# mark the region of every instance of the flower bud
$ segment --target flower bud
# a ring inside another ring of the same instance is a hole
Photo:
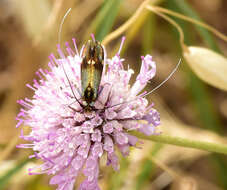
[[[191,46],[189,47],[188,48],[188,52],[184,51],[184,57],[187,61],[187,62],[198,77],[207,83],[213,86],[222,90],[226,90],[227,92],[227,59],[223,56],[213,51],[206,48]]]

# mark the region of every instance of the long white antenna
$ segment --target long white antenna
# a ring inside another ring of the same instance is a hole
[[[179,66],[181,62],[181,58],[180,58],[176,66],[164,81],[163,81],[157,86],[152,90],[150,92],[146,93],[143,95],[138,97],[133,100],[128,101],[117,104],[109,107],[107,108],[110,108],[123,104],[131,102],[137,99],[138,98],[144,97],[152,93],[159,88],[171,78],[174,73],[175,73]]]
[[[60,51],[60,49],[61,35],[64,22],[69,13],[70,13],[71,9],[72,8],[69,8],[62,19],[59,27],[58,38],[58,43],[59,45],[58,46]],[[80,105],[82,108],[83,106],[79,101],[76,96],[73,90],[73,88],[69,79],[66,73],[63,63],[61,65],[64,73],[66,77],[67,81],[68,82],[73,95],[76,100]]]
[[[63,25],[66,18],[70,12],[71,10],[71,8],[69,8],[62,19],[60,25],[58,33],[58,43],[59,45],[61,41],[61,37],[62,29]]]
[[[181,62],[181,58],[180,58],[176,66],[166,79],[163,81],[157,86],[149,92],[143,95],[142,97],[144,97],[152,93],[159,88],[171,78],[174,73],[175,73],[179,66]]]

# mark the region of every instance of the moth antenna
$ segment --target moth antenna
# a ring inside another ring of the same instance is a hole
[[[60,48],[61,37],[62,29],[63,25],[66,18],[70,12],[71,10],[71,8],[69,8],[62,19],[59,27],[58,38],[59,50]],[[63,69],[64,74],[66,77],[69,84],[71,90],[73,94],[73,96],[80,105],[83,109],[83,106],[76,97],[76,96],[73,90],[72,86],[68,77],[65,70],[63,63],[61,65]]]
[[[58,36],[58,43],[59,45],[61,41],[61,37],[62,29],[63,25],[66,18],[70,12],[71,10],[71,8],[69,8],[62,19],[59,27]]]
[[[82,108],[84,107],[82,103],[78,100],[74,92],[70,81],[66,73],[65,69],[63,65],[63,63],[60,65],[62,65],[63,71],[66,77],[69,84],[71,90],[73,94],[73,96],[75,99],[79,104]]]
[[[152,93],[156,90],[158,89],[171,78],[174,73],[175,73],[179,66],[181,62],[181,58],[180,58],[177,64],[170,74],[169,74],[165,80],[161,82],[161,83],[149,92],[143,95],[142,97],[144,97]]]
[[[143,95],[132,100],[121,103],[108,107],[105,108],[110,108],[120,105],[127,103],[129,103],[136,100],[138,98],[144,97],[152,93],[159,88],[171,78],[174,73],[175,73],[179,66],[181,62],[181,58],[180,58],[176,66],[175,67],[165,80],[163,81],[157,86],[152,90],[150,92],[146,93]]]

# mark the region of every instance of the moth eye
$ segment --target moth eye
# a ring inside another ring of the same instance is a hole
[[[60,86],[60,90],[63,90],[63,88],[64,87]]]

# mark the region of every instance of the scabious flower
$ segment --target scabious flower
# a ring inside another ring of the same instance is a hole
[[[134,72],[131,68],[124,69],[123,64],[124,59],[120,59],[119,52],[111,59],[105,57],[104,62],[104,69],[100,85],[100,89],[98,97],[94,104],[94,110],[88,111],[83,109],[80,104],[76,101],[75,96],[83,104],[83,98],[80,91],[81,88],[80,69],[82,61],[82,55],[83,47],[79,54],[76,46],[75,39],[73,40],[75,51],[71,49],[68,43],[66,43],[67,56],[66,57],[58,45],[59,60],[52,54],[50,55],[49,70],[38,69],[37,73],[39,80],[34,79],[33,85],[27,84],[28,87],[34,91],[33,99],[17,100],[24,107],[20,111],[17,117],[18,122],[17,127],[23,124],[31,127],[30,134],[24,135],[22,129],[20,137],[32,143],[17,145],[21,148],[33,148],[34,154],[29,157],[35,157],[42,160],[43,164],[29,170],[30,175],[37,174],[46,173],[53,176],[50,181],[50,184],[58,184],[57,190],[72,190],[76,179],[81,173],[85,176],[85,180],[80,184],[79,190],[98,190],[99,162],[101,156],[105,153],[107,156],[107,165],[111,165],[115,170],[119,169],[118,157],[115,152],[117,147],[124,156],[129,155],[129,146],[136,146],[138,139],[134,136],[129,134],[129,131],[136,130],[148,135],[157,135],[156,128],[160,123],[159,113],[153,108],[153,104],[149,106],[147,100],[141,92],[144,88],[149,80],[154,77],[156,70],[156,65],[149,54],[142,58],[142,63],[140,71],[133,85],[129,85],[130,78]]]

